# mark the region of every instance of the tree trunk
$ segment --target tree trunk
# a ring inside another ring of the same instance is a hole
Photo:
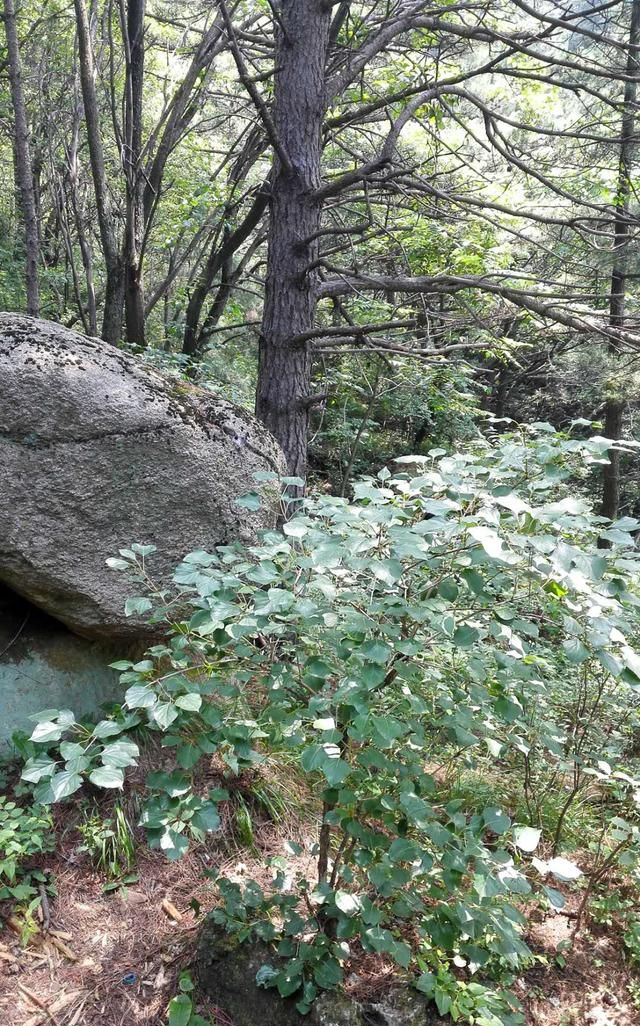
[[[14,118],[14,140],[16,180],[18,185],[20,206],[24,226],[25,244],[25,278],[27,305],[27,313],[31,316],[39,317],[39,284],[38,277],[39,255],[39,234],[26,108],[22,79],[22,68],[17,30],[14,0],[5,0],[4,17],[8,54],[8,66]]]
[[[308,269],[318,254],[318,240],[313,238],[320,228],[321,203],[315,194],[321,183],[321,135],[325,104],[325,66],[330,34],[331,6],[316,0],[283,0],[276,30],[274,126],[280,146],[287,159],[286,166],[280,156],[274,156],[264,313],[260,338],[256,414],[278,440],[285,454],[291,475],[305,477],[307,444],[310,409],[311,353],[309,342],[292,346],[288,340],[313,328],[316,300],[314,292],[315,275]]]
[[[637,93],[637,77],[640,70],[640,0],[633,0],[629,33],[629,45],[626,72],[629,77],[625,83],[624,100],[614,222],[614,236],[613,265],[609,306],[609,320],[612,327],[623,328],[625,320],[627,273],[631,232],[629,216],[632,187],[632,173]],[[612,449],[608,452],[609,465],[604,468],[601,513],[613,521],[619,515],[621,475],[620,470],[620,452]],[[605,437],[616,440],[622,438],[624,414],[626,405],[624,400],[614,395],[605,401]],[[610,349],[613,355],[617,350],[614,344]]]
[[[105,265],[105,294],[102,331],[103,339],[116,345],[121,339],[125,279],[124,269],[119,249],[108,189],[95,84],[96,76],[89,22],[85,0],[74,0],[77,29],[81,85],[88,144],[101,242]]]
[[[614,521],[618,516],[621,478],[620,471],[620,452],[610,449],[608,456],[610,463],[603,469],[603,490],[600,514]],[[623,401],[610,399],[605,404],[604,436],[609,439],[618,439],[622,438],[624,410],[626,405]]]
[[[81,107],[78,96],[74,108],[74,118],[70,142],[67,155],[67,172],[66,179],[69,202],[73,215],[78,243],[80,248],[87,293],[86,315],[80,305],[79,312],[89,336],[96,337],[98,333],[97,324],[97,310],[93,269],[93,259],[91,242],[85,231],[85,220],[79,186],[79,156]],[[77,81],[73,91],[77,93]]]
[[[126,220],[123,260],[125,267],[125,320],[127,342],[144,345],[145,339],[145,311],[142,268],[144,221],[143,199],[144,195],[144,183],[141,164],[142,158],[142,125],[144,70],[144,32],[145,0],[129,0],[126,13],[122,10],[122,29],[126,55],[124,168],[127,185]]]

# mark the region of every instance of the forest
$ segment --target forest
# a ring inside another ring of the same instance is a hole
[[[16,688],[54,628],[40,614],[67,630],[46,674],[75,673],[75,692],[31,704],[0,754],[0,1018],[9,1026],[264,1026],[414,1026],[450,1022],[480,1026],[632,1026],[640,1023],[640,376],[640,0],[3,0],[0,34],[0,490],[0,609],[0,718],[13,722]],[[115,682],[89,710],[83,643]]]

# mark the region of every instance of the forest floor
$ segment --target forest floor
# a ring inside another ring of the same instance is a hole
[[[56,809],[57,850],[40,863],[51,872],[58,895],[50,899],[47,924],[40,921],[41,931],[27,942],[8,927],[0,932],[0,1025],[9,1026],[167,1026],[167,1005],[176,992],[178,975],[193,962],[200,920],[193,908],[204,914],[214,903],[213,890],[203,871],[214,866],[229,876],[267,877],[266,859],[281,853],[284,838],[304,841],[304,822],[271,823],[266,816],[254,822],[253,844],[247,849],[234,841],[232,829],[224,829],[203,845],[193,845],[181,860],[173,863],[141,843],[137,851],[135,870],[138,882],[105,894],[103,877],[94,870],[86,853],[80,851],[82,839],[77,829],[83,815],[81,802]],[[528,942],[541,961],[517,980],[514,989],[525,1008],[527,1026],[640,1026],[640,1011],[635,1007],[628,987],[633,978],[621,941],[614,928],[584,928],[558,959],[558,945],[571,939],[573,920],[564,914],[545,914],[538,910],[529,919]],[[197,1009],[217,1023],[232,1026],[217,1009],[203,1005]],[[124,800],[135,804],[137,787],[134,779]],[[358,997],[366,983],[367,966],[361,967]],[[375,968],[369,977],[375,990]],[[150,767],[139,767],[140,777]]]

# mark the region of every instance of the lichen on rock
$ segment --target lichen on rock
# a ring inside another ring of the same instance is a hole
[[[158,584],[166,586],[176,565],[191,551],[254,538],[257,530],[273,523],[274,509],[251,511],[236,506],[236,498],[255,487],[254,474],[259,471],[285,472],[284,459],[274,439],[249,413],[196,387],[177,389],[176,381],[110,345],[45,321],[3,312],[0,316],[0,372],[4,383],[0,419],[0,581],[85,637],[128,638],[154,634],[142,621],[124,617],[124,602],[133,585],[124,576],[107,569],[104,561],[135,542],[157,546],[149,571]]]

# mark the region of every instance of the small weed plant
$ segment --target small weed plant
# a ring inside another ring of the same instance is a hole
[[[33,866],[34,859],[53,849],[54,839],[50,814],[41,807],[22,807],[4,796],[0,796],[0,901],[7,900],[29,902],[38,895],[39,885],[46,882],[46,877],[41,870]]]
[[[105,819],[96,811],[85,815],[84,819],[78,828],[83,840],[80,850],[86,852],[95,868],[109,881],[121,880],[128,875],[135,863],[135,845],[133,828],[122,806],[116,802],[109,817]]]
[[[272,886],[218,879],[217,922],[243,939],[270,941],[277,956],[258,973],[258,983],[295,997],[303,1014],[322,990],[340,986],[355,951],[382,954],[453,1019],[492,1026],[522,1021],[507,983],[530,959],[521,907],[530,894],[552,908],[564,904],[558,883],[569,885],[583,874],[562,852],[563,820],[588,787],[601,795],[615,794],[616,845],[635,858],[637,779],[626,757],[640,686],[638,560],[632,534],[640,525],[628,517],[605,525],[578,495],[579,480],[606,459],[604,440],[576,441],[542,424],[448,456],[441,449],[411,460],[412,475],[382,473],[355,485],[353,501],[325,496],[305,500],[279,532],[266,532],[256,545],[190,553],[175,572],[175,591],[155,592],[147,570],[152,546],[133,545],[109,564],[138,578],[140,594],[126,608],[167,624],[168,638],[138,662],[118,662],[125,694],[123,711],[89,729],[77,725],[71,711],[48,711],[39,718],[31,739],[38,749],[22,773],[41,802],[59,801],[78,790],[85,779],[100,787],[119,788],[138,751],[130,731],[156,731],[176,756],[172,771],[151,773],[142,818],[150,843],[174,859],[219,824],[218,804],[230,795],[224,786],[207,792],[195,784],[197,764],[215,754],[231,778],[285,753],[320,799],[309,848],[291,841],[272,863]],[[523,781],[519,804],[448,794],[441,775],[456,767],[468,774],[486,765],[494,775],[517,774]],[[562,806],[551,824],[538,797],[552,782],[562,791]],[[274,477],[264,473],[261,484],[240,503],[254,509]]]

